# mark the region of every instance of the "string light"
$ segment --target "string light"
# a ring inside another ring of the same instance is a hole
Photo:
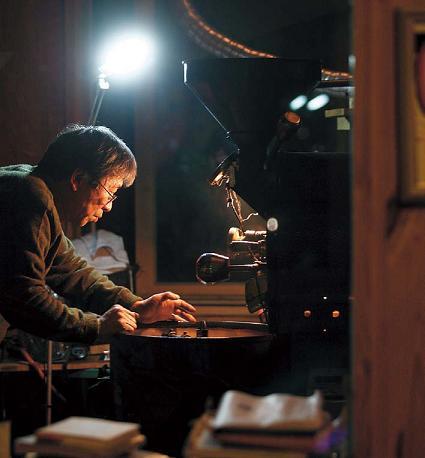
[[[197,29],[200,29],[215,39],[220,41],[227,47],[235,48],[239,51],[250,56],[254,56],[260,58],[275,58],[278,56],[271,54],[255,50],[248,47],[238,42],[231,39],[220,33],[205,23],[202,19],[190,4],[189,0],[183,0],[183,4],[186,11],[189,17],[192,21],[196,25]]]
[[[208,51],[220,57],[228,57],[230,56],[237,57],[276,58],[280,56],[269,53],[255,50],[222,34],[207,24],[200,16],[191,5],[190,0],[181,0],[189,23],[190,35],[199,45]],[[349,72],[335,71],[323,68],[322,71],[322,81],[337,81],[352,80],[352,76]]]

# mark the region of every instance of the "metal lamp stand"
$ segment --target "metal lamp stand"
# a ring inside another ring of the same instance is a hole
[[[46,423],[47,425],[51,424],[52,414],[52,370],[53,348],[53,343],[50,339],[47,342],[47,371],[46,378],[47,382],[46,405]]]

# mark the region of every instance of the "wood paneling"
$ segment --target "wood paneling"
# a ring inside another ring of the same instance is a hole
[[[33,1],[27,0],[2,0],[0,5],[0,121],[2,140],[0,155],[0,165],[15,163],[37,163],[52,138],[67,122],[85,121],[90,106],[87,67],[88,31],[89,27],[91,0],[62,1],[54,0]]]
[[[423,457],[425,452],[424,420],[425,416],[425,291],[425,209],[397,207],[398,166],[397,128],[398,116],[396,94],[396,49],[395,14],[399,7],[425,8],[424,1],[392,0],[355,0],[354,45],[356,57],[356,90],[354,132],[354,233],[353,379],[353,437],[354,457]]]

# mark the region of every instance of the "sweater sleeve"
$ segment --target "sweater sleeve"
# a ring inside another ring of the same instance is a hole
[[[105,276],[101,274],[92,267],[88,265],[86,261],[76,255],[73,245],[65,236],[61,235],[58,244],[58,250],[50,270],[47,277],[48,285],[56,292],[84,310],[102,314],[114,304],[119,304],[128,308],[136,301],[141,299],[125,287],[117,286]]]
[[[139,298],[123,288],[117,287],[92,269],[74,255],[72,247],[63,234],[56,210],[44,201],[29,194],[24,207],[14,207],[10,199],[0,209],[2,220],[0,227],[0,312],[11,325],[38,336],[54,340],[93,343],[98,335],[98,313],[102,313],[110,304],[119,303],[128,306]],[[77,306],[69,306],[51,292],[74,299]]]
[[[35,206],[9,214],[7,220],[2,223],[0,242],[1,255],[0,264],[0,312],[11,325],[38,336],[55,340],[92,343],[98,337],[98,316],[93,313],[85,313],[81,310],[66,305],[48,289],[46,281],[46,262],[52,254],[49,248],[52,236],[52,232],[47,210],[41,206]]]

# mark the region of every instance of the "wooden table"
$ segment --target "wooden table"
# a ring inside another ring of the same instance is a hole
[[[74,370],[97,369],[104,367],[109,367],[109,360],[101,359],[102,355],[89,355],[85,358],[80,360],[72,360],[61,362],[56,362],[52,364],[52,371],[67,370]],[[0,372],[27,372],[32,368],[26,361],[16,360],[7,360],[0,363]],[[47,368],[47,363],[40,363],[46,366]]]

